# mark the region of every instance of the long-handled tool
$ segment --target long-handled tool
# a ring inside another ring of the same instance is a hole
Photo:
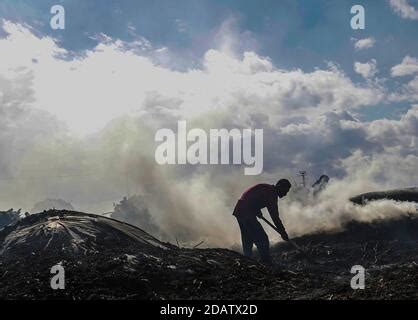
[[[303,249],[293,241],[289,239],[288,242],[297,250],[302,253],[304,253]],[[268,220],[262,216],[258,218],[260,218],[264,221],[277,232],[280,234],[279,230]]]

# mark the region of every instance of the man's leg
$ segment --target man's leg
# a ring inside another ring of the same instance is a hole
[[[254,217],[254,218],[251,222],[251,232],[253,240],[257,247],[261,260],[266,263],[272,263],[272,261],[269,250],[269,240],[267,235],[262,226],[258,221],[256,217]]]
[[[243,254],[248,257],[252,257],[253,242],[254,243],[250,230],[248,226],[248,222],[246,220],[237,218],[241,233],[241,237],[243,250]]]

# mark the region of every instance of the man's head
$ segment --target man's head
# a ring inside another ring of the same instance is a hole
[[[286,179],[281,179],[276,183],[276,187],[278,191],[278,194],[279,198],[286,196],[291,187],[291,183]]]

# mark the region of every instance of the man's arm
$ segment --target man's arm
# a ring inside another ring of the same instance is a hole
[[[268,211],[276,227],[280,233],[283,239],[283,240],[287,241],[290,239],[289,238],[286,231],[284,226],[279,216],[277,201],[278,200],[273,200],[267,207]]]

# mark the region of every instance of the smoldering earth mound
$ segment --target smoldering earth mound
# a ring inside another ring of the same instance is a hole
[[[229,299],[418,299],[418,219],[414,214],[394,220],[387,220],[368,223],[349,222],[343,231],[307,235],[294,240],[306,250],[302,254],[286,243],[280,243],[272,247],[273,256],[278,265],[273,267],[264,266],[233,251],[224,249],[188,249],[161,242],[139,228],[105,217],[77,212],[53,210],[30,216],[0,231],[0,298],[6,299]],[[65,268],[66,286],[64,290],[52,290],[50,286],[50,268],[59,263]],[[366,270],[365,290],[351,290],[350,283],[352,276],[350,270],[353,265],[362,265]]]

